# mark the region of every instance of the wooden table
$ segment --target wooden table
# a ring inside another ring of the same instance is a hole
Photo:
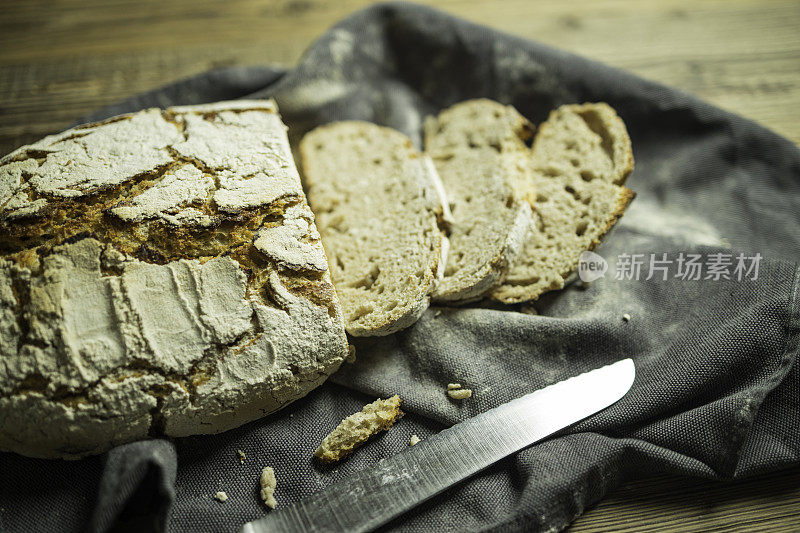
[[[325,1],[321,0],[142,0],[129,2],[118,0],[1,0],[0,5],[0,155],[60,129],[95,108],[204,70],[225,65],[294,64],[304,49],[331,24],[368,3],[360,0]],[[682,89],[722,107],[755,120],[800,144],[800,3],[793,1],[735,0],[667,0],[632,2],[619,0],[533,1],[527,0],[444,0],[433,3],[446,11],[521,36],[537,40],[584,55]],[[800,467],[783,472],[730,484],[666,477],[633,483],[621,488],[577,520],[570,531],[800,531]]]

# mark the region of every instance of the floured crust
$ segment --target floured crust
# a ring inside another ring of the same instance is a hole
[[[454,217],[450,227],[451,248],[443,279],[433,296],[435,301],[462,304],[479,299],[502,281],[519,252],[531,221],[531,192],[522,188],[528,169],[528,141],[532,136],[534,127],[513,108],[485,99],[476,99],[457,104],[443,111],[436,117],[428,117],[425,123],[425,150],[432,158],[448,192],[448,201]]]
[[[533,214],[530,205],[526,202],[522,202],[505,238],[493,259],[472,272],[472,281],[458,290],[448,293],[442,292],[434,294],[434,301],[442,303],[459,304],[468,304],[479,300],[504,280],[513,262],[521,251],[529,231]]]
[[[0,160],[0,352],[0,449],[30,456],[71,458],[102,452],[115,445],[150,436],[180,436],[223,431],[272,412],[307,393],[337,369],[348,353],[340,307],[331,282],[325,254],[291,157],[284,127],[272,101],[238,101],[141,112],[75,128],[19,149]]]
[[[450,218],[444,197],[444,190],[432,162],[413,147],[410,140],[399,132],[370,123],[358,121],[342,121],[321,126],[308,133],[299,145],[304,179],[330,261],[333,279],[345,313],[347,333],[356,336],[377,336],[390,334],[413,324],[429,305],[430,297],[441,277],[448,252],[448,241],[443,229]]]

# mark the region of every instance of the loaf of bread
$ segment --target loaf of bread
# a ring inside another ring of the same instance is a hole
[[[0,450],[36,457],[75,457],[102,452],[115,445],[142,438],[220,432],[275,411],[322,383],[349,354],[341,309],[330,279],[326,257],[291,155],[284,126],[272,101],[238,101],[163,110],[153,109],[71,129],[19,149],[0,160],[0,380]]]
[[[450,247],[443,279],[434,293],[434,300],[443,302],[464,303],[478,299],[502,281],[519,252],[531,222],[530,191],[524,189],[528,182],[524,177],[529,170],[529,148],[526,143],[533,135],[533,126],[513,108],[484,98],[459,103],[441,112],[436,118],[430,116],[425,123],[425,151],[431,156],[444,185],[453,219],[449,235]]]
[[[635,194],[623,185],[633,168],[633,155],[630,139],[623,122],[611,107],[603,103],[588,103],[580,105],[567,105],[553,111],[547,121],[539,127],[532,149],[531,159],[532,173],[528,176],[535,194],[534,221],[523,248],[502,284],[491,293],[491,298],[504,303],[513,303],[534,300],[545,292],[562,288],[566,279],[578,266],[580,253],[594,249],[623,213]]]
[[[331,265],[332,277],[344,311],[347,332],[355,336],[387,335],[413,324],[429,305],[430,297],[442,275],[448,242],[444,232],[445,220],[448,216],[442,187],[433,164],[413,147],[411,141],[399,132],[366,122],[346,121],[318,127],[303,138],[299,148],[303,178]]]

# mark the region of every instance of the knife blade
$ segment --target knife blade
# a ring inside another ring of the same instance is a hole
[[[497,461],[585,418],[615,403],[627,393],[635,380],[635,367],[631,358],[620,361],[559,382],[496,407],[442,431],[397,454],[379,461],[375,467],[365,469],[300,501],[272,512],[264,518],[245,524],[240,533],[365,532],[373,530]]]

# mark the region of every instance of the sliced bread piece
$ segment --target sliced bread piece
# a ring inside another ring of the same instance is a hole
[[[414,323],[429,305],[430,296],[441,276],[447,251],[447,239],[441,226],[446,215],[443,189],[430,159],[418,152],[407,137],[396,131],[365,122],[345,121],[322,126],[307,134],[300,144],[300,153],[306,188],[329,259],[333,280],[344,311],[346,330],[353,336],[370,336],[391,334]]]
[[[562,288],[566,279],[578,266],[580,254],[586,250],[592,250],[614,225],[635,195],[622,185],[633,168],[633,157],[630,140],[624,124],[613,109],[605,103],[588,103],[580,105],[567,105],[553,111],[547,121],[540,126],[532,150],[532,184],[536,192],[534,222],[523,249],[502,285],[492,292],[491,298],[507,304],[535,300],[545,292]]]
[[[443,111],[436,118],[430,117],[425,122],[425,149],[433,160],[447,192],[449,205],[453,218],[449,234],[450,249],[443,279],[434,293],[435,301],[465,303],[479,298],[501,282],[519,251],[531,221],[530,195],[525,190],[529,149],[525,142],[533,136],[533,126],[513,108],[483,98],[457,104]]]

